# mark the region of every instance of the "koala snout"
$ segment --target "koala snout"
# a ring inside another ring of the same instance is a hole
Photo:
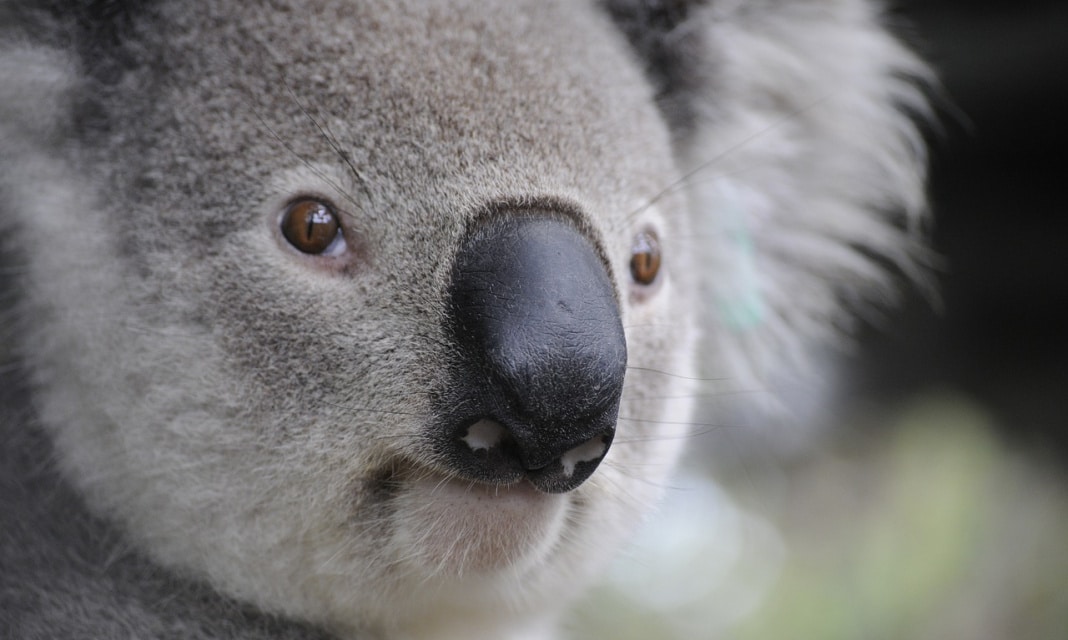
[[[592,474],[606,454],[613,438],[626,366],[626,345],[615,289],[606,264],[591,240],[570,221],[557,215],[519,214],[508,217],[500,216],[479,223],[463,241],[454,263],[449,299],[451,333],[456,342],[458,358],[450,378],[443,443],[444,457],[458,474],[480,482],[513,483],[525,478],[542,491],[555,493],[573,490]]]

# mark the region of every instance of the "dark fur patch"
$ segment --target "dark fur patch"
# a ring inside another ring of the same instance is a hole
[[[114,83],[121,77],[123,69],[136,64],[136,60],[129,52],[125,44],[136,18],[155,3],[151,0],[26,0],[14,4],[12,8],[16,24],[22,27],[21,31],[59,48],[72,49],[77,53],[87,75],[106,84]]]
[[[75,135],[90,137],[96,133],[109,131],[113,126],[104,103],[107,97],[128,74],[146,63],[144,52],[137,43],[136,31],[143,18],[157,3],[153,0],[20,0],[9,7],[14,29],[48,46],[69,52],[75,56],[81,71],[81,87],[72,98],[72,120]]]
[[[697,26],[696,14],[709,4],[711,0],[602,0],[605,10],[625,35],[632,46],[645,63],[645,71],[655,89],[658,105],[677,135],[682,135],[694,128],[699,116],[696,96],[706,90],[710,76],[711,58],[704,31]]]

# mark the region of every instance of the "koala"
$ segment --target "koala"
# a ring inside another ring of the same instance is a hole
[[[587,588],[662,493],[694,423],[693,406],[703,376],[763,389],[770,374],[802,368],[812,345],[838,341],[856,312],[892,299],[896,282],[923,263],[924,158],[915,120],[924,110],[925,68],[886,30],[880,7],[863,0],[273,0],[263,3],[216,0],[2,0],[0,8],[0,230],[3,352],[0,421],[0,629],[11,638],[126,638],[543,639],[557,637],[561,612]]]

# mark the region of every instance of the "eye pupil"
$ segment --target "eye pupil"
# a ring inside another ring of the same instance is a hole
[[[338,217],[332,207],[318,200],[306,199],[291,203],[282,216],[281,227],[283,235],[290,244],[303,253],[312,254],[321,254],[333,244],[340,231]]]
[[[659,241],[654,233],[646,230],[636,235],[632,247],[632,255],[630,265],[631,275],[635,282],[642,285],[649,285],[654,282],[658,274],[661,262],[661,251]]]

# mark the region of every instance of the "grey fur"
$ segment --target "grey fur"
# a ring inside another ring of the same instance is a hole
[[[881,29],[876,8],[862,0],[720,1],[435,0],[275,2],[6,2],[0,8],[0,225],[5,285],[0,548],[0,628],[15,638],[356,638],[550,638],[556,616],[595,576],[614,548],[654,502],[684,441],[697,367],[744,387],[765,386],[768,373],[801,363],[811,342],[836,337],[843,297],[889,296],[888,261],[911,273],[920,250],[912,232],[922,211],[922,148],[905,112],[924,109],[914,83],[924,68]],[[606,259],[621,302],[630,362],[615,443],[594,477],[566,495],[517,499],[493,510],[460,492],[427,438],[454,353],[443,320],[452,260],[468,225],[486,210],[569,210]],[[295,252],[279,237],[279,211],[301,194],[329,198],[344,211],[349,252],[330,264]],[[627,284],[632,237],[642,229],[656,229],[665,248],[663,272],[654,288]]]

